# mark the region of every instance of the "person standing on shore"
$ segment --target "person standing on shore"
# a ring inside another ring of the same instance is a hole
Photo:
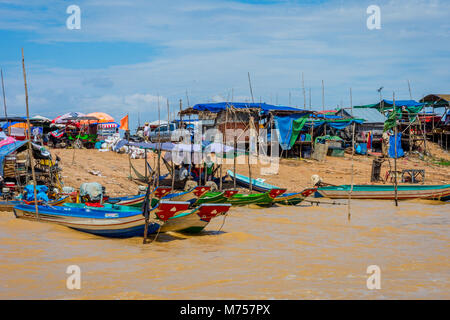
[[[147,141],[149,140],[150,128],[150,126],[148,122],[146,122],[144,126],[144,140]]]

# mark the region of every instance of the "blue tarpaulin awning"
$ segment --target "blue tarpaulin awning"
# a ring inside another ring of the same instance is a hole
[[[227,108],[246,109],[260,109],[264,113],[272,111],[288,111],[300,113],[310,113],[310,111],[305,110],[291,107],[283,106],[277,106],[264,103],[248,103],[226,102],[221,102],[219,103],[214,103],[198,104],[193,107],[193,110],[200,111],[206,111],[216,113],[226,110]]]
[[[23,140],[25,141],[15,141],[15,142],[4,146],[0,148],[0,175],[3,176],[3,172],[4,162],[5,157],[18,149],[28,142],[28,140]]]

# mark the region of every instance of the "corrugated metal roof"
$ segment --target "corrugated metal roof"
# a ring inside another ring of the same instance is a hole
[[[424,102],[435,102],[444,100],[444,102],[450,102],[450,94],[432,94],[428,95],[419,101]]]
[[[362,109],[355,109],[354,107],[353,112],[353,117],[359,119],[363,119],[368,123],[383,123],[386,121],[386,117],[381,113],[378,110],[370,108]],[[346,111],[350,114],[351,114],[351,110]]]

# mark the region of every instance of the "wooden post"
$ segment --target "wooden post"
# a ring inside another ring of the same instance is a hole
[[[38,202],[37,197],[37,181],[35,173],[34,164],[34,158],[32,153],[31,132],[31,127],[29,117],[28,91],[27,88],[26,73],[24,59],[24,52],[22,47],[22,62],[24,82],[25,92],[26,109],[27,123],[27,128],[26,133],[27,131],[28,145],[28,153],[31,167],[34,186],[34,197],[35,207],[36,219],[39,220]]]
[[[147,183],[148,178],[146,177],[148,177],[147,162],[147,149],[144,149],[144,153],[145,165],[144,163],[145,167],[145,180]]]
[[[145,217],[145,222],[144,233],[143,244],[147,244],[148,230],[149,220],[149,216],[152,206],[152,202],[153,192],[155,189],[155,179],[153,179],[152,183],[153,187],[151,191],[151,185],[149,182],[148,184],[145,198],[144,202],[143,213]],[[159,181],[159,180],[160,179],[156,180]]]
[[[204,164],[203,169],[204,167],[204,185],[206,185],[207,181],[207,164],[205,160]]]
[[[398,193],[397,182],[398,184],[397,177],[397,119],[395,119],[394,136],[394,153],[395,151],[394,158],[394,171],[395,171],[394,176],[394,180],[395,198],[395,206],[398,206]],[[395,93],[394,91],[393,98],[393,107],[394,113],[396,110],[395,97]]]
[[[175,177],[174,165],[173,158],[173,153],[172,151],[171,158],[171,165],[172,177],[171,186],[172,190],[174,189]]]
[[[7,109],[6,100],[4,84],[3,73],[1,68],[0,70],[2,83],[2,87],[3,97],[4,110],[6,121],[6,122],[10,122],[8,120]]]

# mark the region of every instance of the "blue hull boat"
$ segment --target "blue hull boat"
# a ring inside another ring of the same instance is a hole
[[[95,208],[80,208],[62,207],[38,206],[38,218],[35,212],[35,205],[18,205],[14,207],[14,213],[16,217],[29,220],[56,223],[80,231],[105,237],[120,238],[126,238],[144,235],[145,222],[145,218],[140,211],[99,210]],[[189,203],[177,202],[169,202],[160,203],[150,211],[149,218],[149,225],[148,234],[155,233],[169,219],[177,212],[187,210]]]

